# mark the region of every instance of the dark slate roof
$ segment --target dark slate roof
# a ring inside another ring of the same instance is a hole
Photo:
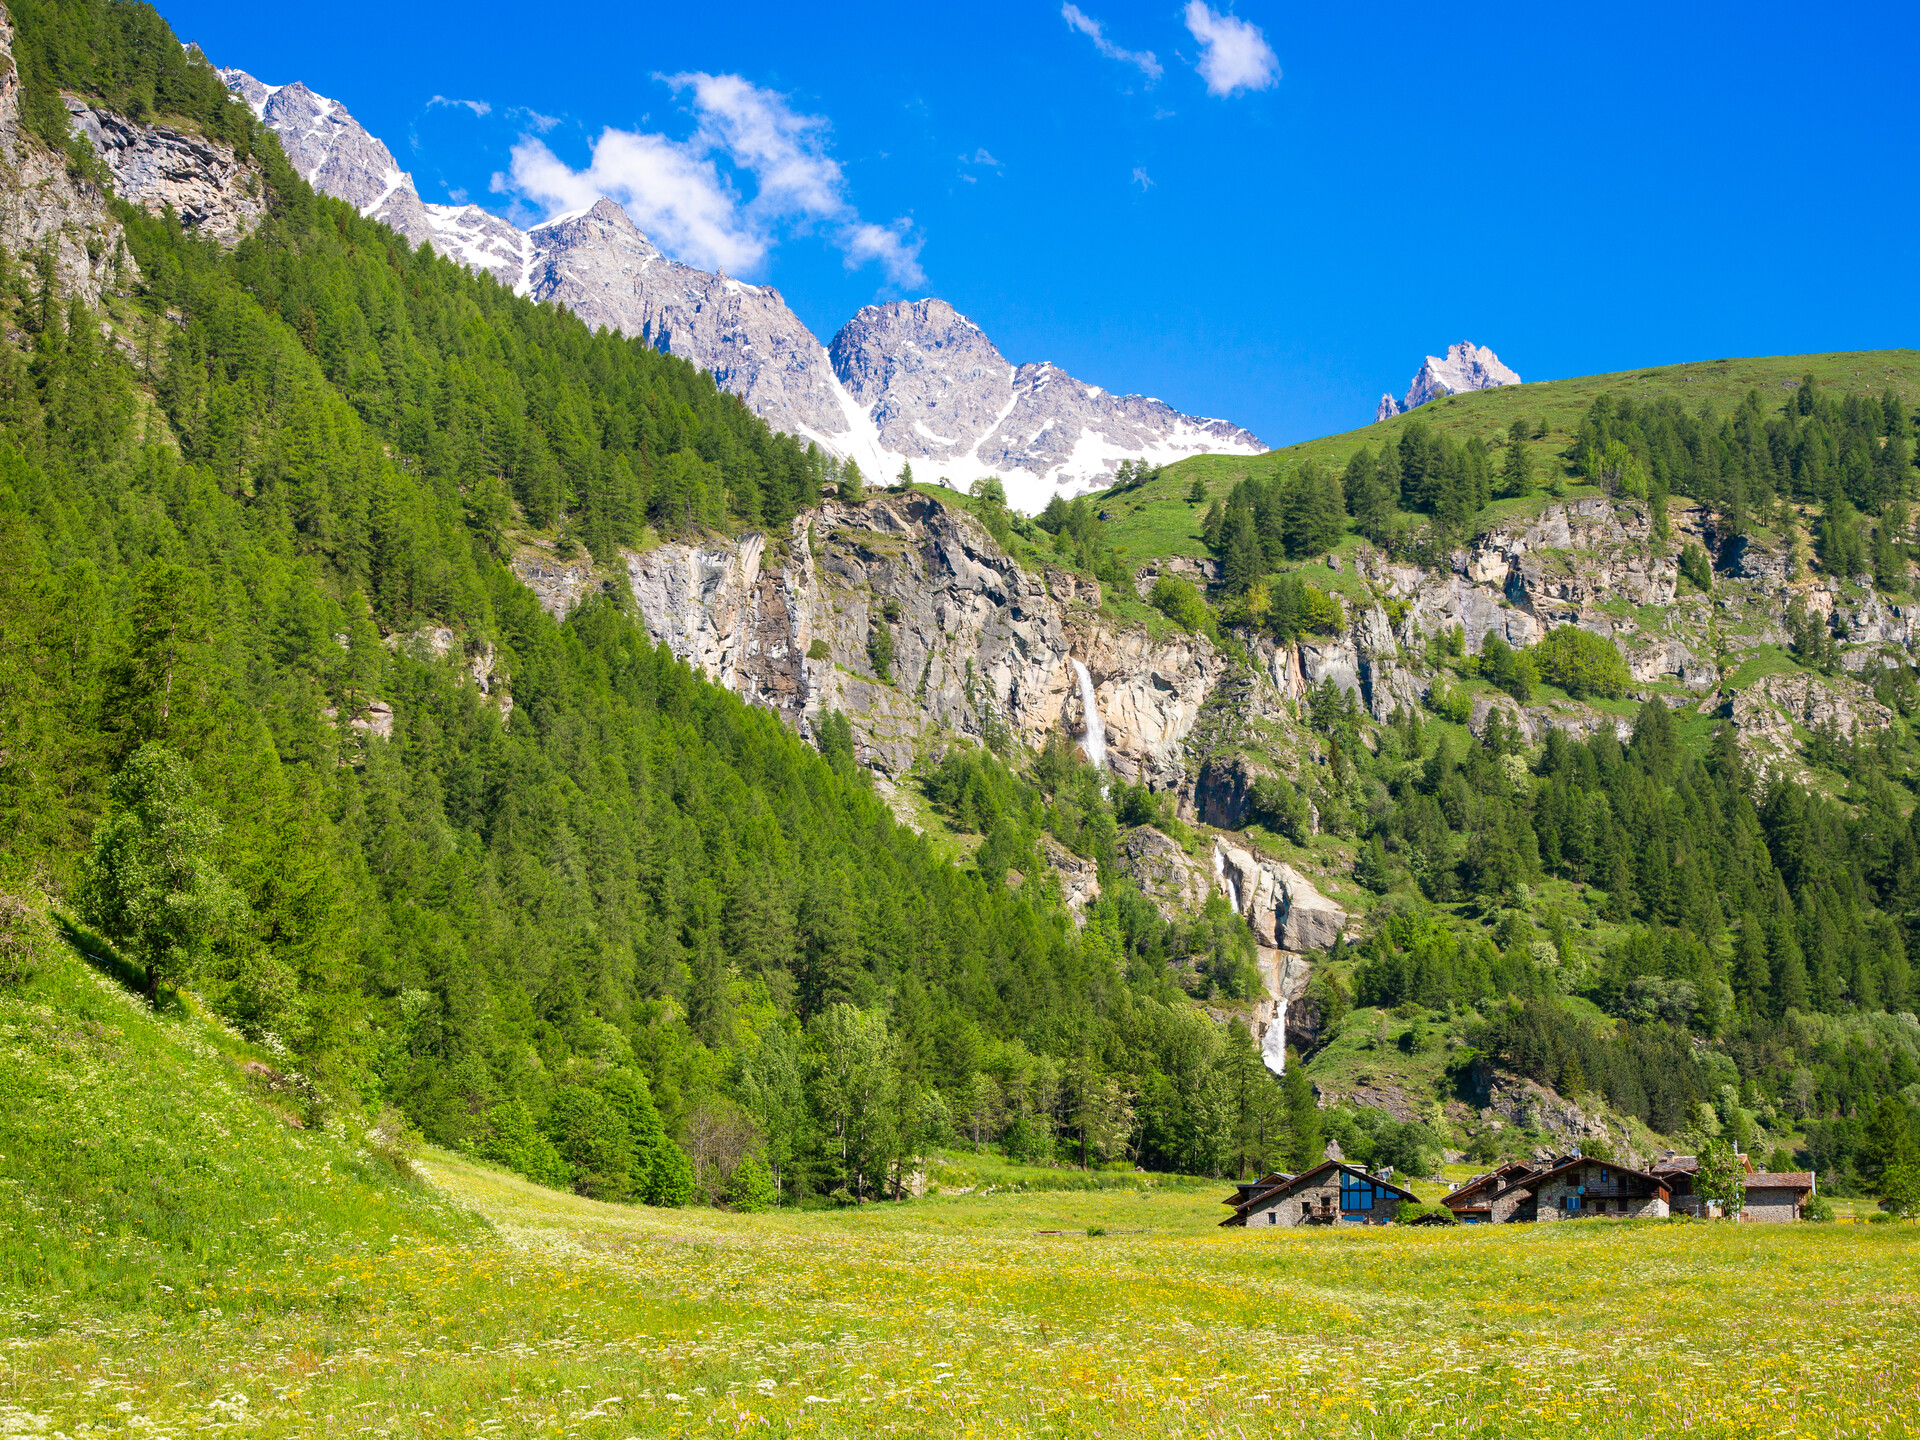
[[[1577,1167],[1593,1165],[1632,1176],[1645,1181],[1664,1191],[1666,1187],[1661,1177],[1617,1162],[1591,1157],[1580,1157],[1561,1161],[1550,1169],[1516,1179],[1514,1183],[1499,1191],[1500,1196],[1522,1189],[1536,1189],[1549,1180]]]
[[[1811,1192],[1815,1187],[1813,1175],[1809,1172],[1755,1172],[1744,1177],[1744,1186],[1748,1189],[1797,1189]]]
[[[1300,1174],[1284,1178],[1279,1182],[1248,1196],[1244,1199],[1230,1198],[1225,1203],[1233,1204],[1235,1213],[1221,1224],[1228,1225],[1244,1220],[1246,1215],[1294,1191],[1318,1182],[1328,1171],[1339,1170],[1366,1180],[1407,1200],[1417,1202],[1418,1196],[1405,1188],[1367,1171],[1360,1165],[1343,1161],[1329,1160]]]

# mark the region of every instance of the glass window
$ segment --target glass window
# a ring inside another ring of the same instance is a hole
[[[1376,1191],[1372,1182],[1344,1171],[1341,1174],[1341,1203],[1344,1210],[1372,1210]]]

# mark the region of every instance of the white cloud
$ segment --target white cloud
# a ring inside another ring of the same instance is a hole
[[[527,107],[513,107],[507,112],[510,117],[521,122],[534,132],[542,134],[548,133],[562,123],[560,117],[549,116]]]
[[[1215,13],[1203,0],[1189,0],[1184,15],[1186,26],[1201,46],[1201,57],[1196,67],[1212,95],[1225,97],[1242,90],[1261,90],[1273,87],[1281,77],[1278,59],[1257,26],[1229,14]]]
[[[1002,164],[983,147],[978,147],[972,157],[962,156],[960,163],[999,168]]]
[[[1155,183],[1143,168],[1137,166],[1132,170],[1131,182],[1138,184],[1142,188],[1143,192],[1150,188]]]
[[[436,106],[461,107],[469,109],[475,116],[482,117],[489,115],[492,109],[490,103],[482,100],[467,100],[451,98],[436,94],[428,102],[429,108]]]
[[[1065,3],[1061,11],[1062,17],[1071,28],[1089,37],[1101,56],[1137,67],[1149,83],[1160,79],[1164,70],[1152,51],[1129,51],[1106,39],[1103,24],[1087,15],[1072,3]]]
[[[844,254],[849,268],[877,261],[895,286],[917,286],[925,277],[916,259],[922,242],[904,217],[884,226],[864,221],[847,196],[844,172],[828,150],[829,122],[794,110],[784,96],[735,76],[695,72],[657,77],[690,100],[696,131],[685,140],[607,128],[595,142],[587,167],[573,170],[531,135],[513,147],[510,174],[495,177],[494,189],[514,193],[544,208],[547,218],[588,207],[603,194],[617,200],[662,249],[693,265],[741,272],[757,268],[785,232],[821,229]],[[751,177],[754,193],[747,200],[735,189],[735,177]]]

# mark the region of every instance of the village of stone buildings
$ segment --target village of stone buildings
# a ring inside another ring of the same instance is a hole
[[[1409,1224],[1485,1224],[1534,1223],[1591,1218],[1723,1218],[1722,1206],[1696,1190],[1697,1157],[1669,1154],[1644,1170],[1574,1152],[1552,1160],[1512,1162],[1454,1187],[1435,1207],[1423,1207]],[[1405,1204],[1421,1205],[1418,1195],[1394,1180],[1390,1169],[1378,1173],[1344,1160],[1330,1159],[1298,1175],[1271,1173],[1241,1185],[1223,1202],[1234,1209],[1222,1226],[1257,1227],[1396,1223]],[[1745,1223],[1787,1223],[1800,1219],[1816,1187],[1810,1172],[1757,1172],[1744,1156],[1744,1204],[1734,1218]]]

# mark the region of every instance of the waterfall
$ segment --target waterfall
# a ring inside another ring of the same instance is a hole
[[[1217,877],[1228,896],[1236,914],[1241,913],[1241,902],[1236,880],[1226,871],[1224,851],[1216,846],[1214,853],[1214,866]]]
[[[1285,1037],[1286,1027],[1287,1002],[1283,996],[1275,1001],[1276,1013],[1268,1025],[1261,1042],[1261,1057],[1267,1069],[1275,1075],[1284,1075],[1286,1043]]]
[[[1087,668],[1081,661],[1073,658],[1070,662],[1077,675],[1084,714],[1085,732],[1083,738],[1083,747],[1090,763],[1098,769],[1105,770],[1107,763],[1104,724],[1097,707],[1093,683]]]

